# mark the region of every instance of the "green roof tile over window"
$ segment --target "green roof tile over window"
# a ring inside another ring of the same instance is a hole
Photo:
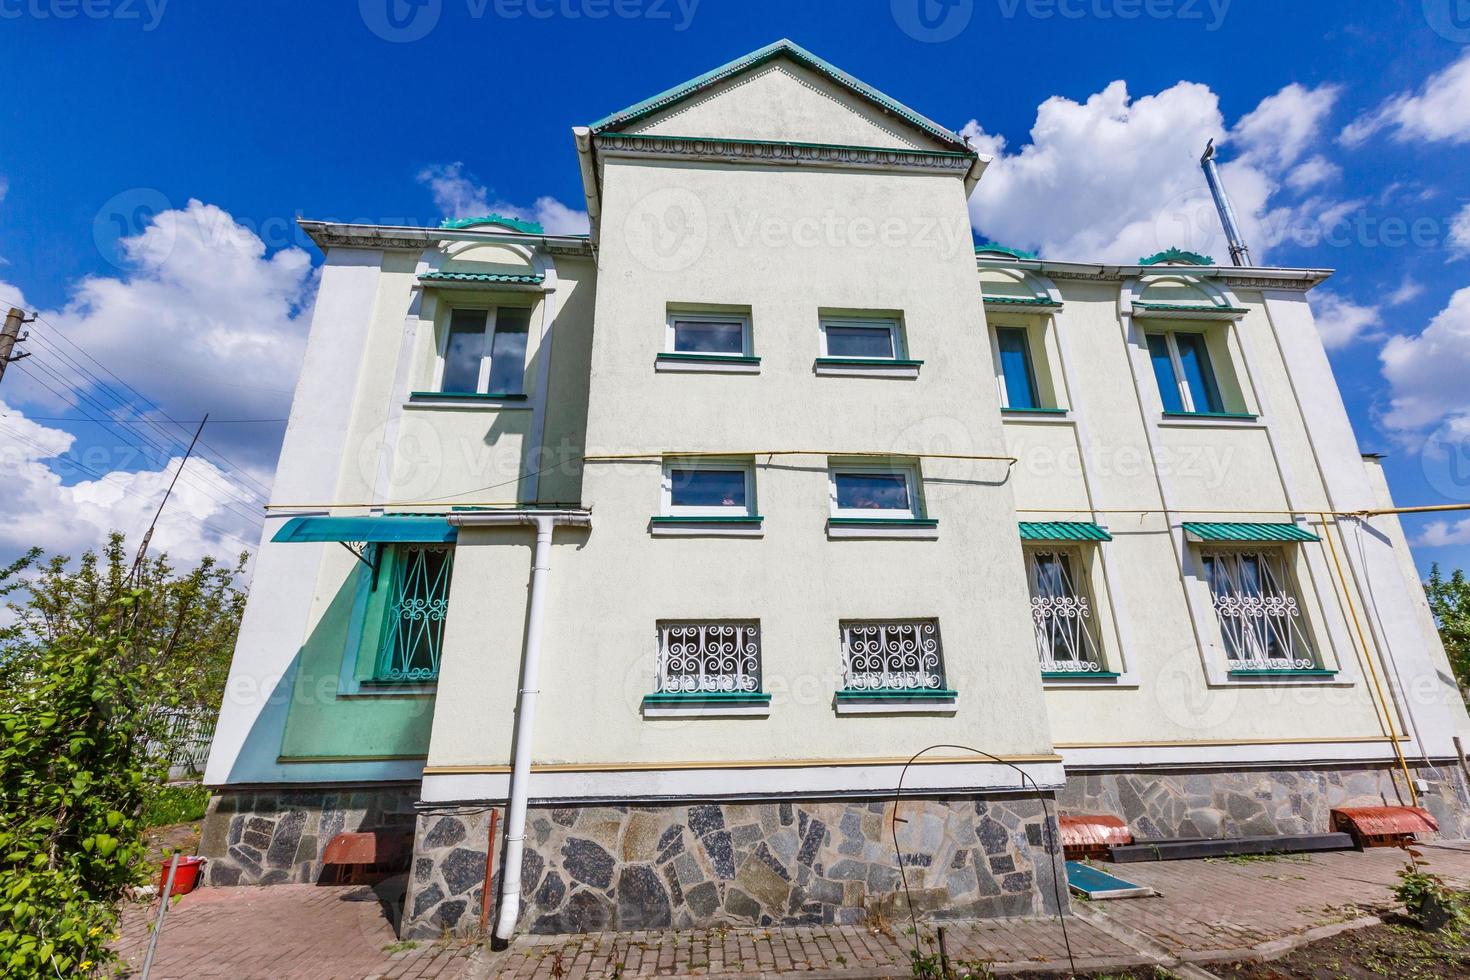
[[[1305,542],[1320,541],[1319,537],[1296,524],[1286,523],[1234,523],[1212,522],[1185,522],[1182,526],[1187,533],[1199,541],[1233,541],[1256,542],[1269,541],[1292,542]]]
[[[1018,306],[1026,306],[1049,307],[1061,305],[1047,298],[1035,297],[1019,297],[992,295],[983,295],[984,303]]]
[[[297,517],[287,521],[273,537],[272,542],[403,542],[412,543],[453,542],[457,539],[458,528],[449,524],[447,518],[441,516],[403,515],[388,515],[377,517]]]
[[[439,282],[477,282],[541,284],[544,280],[543,274],[513,274],[489,273],[448,272],[426,272],[418,278],[422,281]]]
[[[1109,541],[1113,539],[1108,531],[1093,523],[1085,522],[1019,522],[1021,540],[1030,541]]]

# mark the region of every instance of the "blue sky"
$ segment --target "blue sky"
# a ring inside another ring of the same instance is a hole
[[[1259,262],[1338,269],[1316,305],[1363,449],[1382,451],[1400,504],[1470,501],[1470,453],[1470,290],[1470,167],[1470,5],[1458,0],[1363,4],[1180,0],[853,0],[829,3],[675,0],[353,0],[303,12],[303,3],[205,4],[183,0],[0,0],[9,96],[0,103],[0,298],[39,310],[30,362],[0,385],[0,484],[26,517],[0,536],[0,558],[31,540],[68,551],[88,545],[110,523],[141,531],[185,427],[56,421],[130,404],[185,421],[213,413],[204,464],[186,480],[163,543],[184,558],[254,542],[251,521],[268,482],[282,423],[289,404],[320,257],[294,226],[296,216],[423,224],[486,205],[574,228],[583,204],[570,130],[775,39],[786,36],[997,155],[971,206],[977,233],[1058,258],[1129,260],[1172,243],[1225,255],[1196,206],[1205,189],[1194,161],[1208,136],[1221,138],[1225,173]],[[1453,515],[1406,521],[1421,561],[1470,566],[1470,524]]]

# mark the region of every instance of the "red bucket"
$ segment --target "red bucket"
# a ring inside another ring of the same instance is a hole
[[[180,856],[170,896],[188,894],[197,887],[206,859],[194,856],[184,857]],[[160,895],[164,891],[172,858],[161,861],[161,870],[157,888]]]

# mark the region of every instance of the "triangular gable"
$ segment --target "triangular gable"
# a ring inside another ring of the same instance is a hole
[[[962,138],[792,43],[782,39],[679,86],[599,120],[589,128],[595,133],[626,132],[646,135],[843,144],[857,146],[936,149],[973,153]]]

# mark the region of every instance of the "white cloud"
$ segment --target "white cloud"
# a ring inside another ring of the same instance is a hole
[[[1456,291],[1448,303],[1418,336],[1395,335],[1389,338],[1379,353],[1382,371],[1390,386],[1389,407],[1380,420],[1386,428],[1406,436],[1420,432],[1446,418],[1453,423],[1470,421],[1470,402],[1467,398],[1466,378],[1470,376],[1470,286]]]
[[[1443,521],[1433,521],[1426,524],[1410,544],[1416,547],[1438,547],[1470,544],[1470,518],[1463,518],[1453,522]]]
[[[541,224],[548,234],[581,234],[587,232],[589,225],[586,213],[569,207],[551,196],[540,197],[529,207],[523,207],[493,197],[491,191],[466,172],[463,163],[457,162],[426,167],[417,175],[417,180],[429,188],[436,204],[447,217],[477,217],[493,213]]]
[[[1452,219],[1448,239],[1452,258],[1460,258],[1470,253],[1470,203],[1459,210]]]
[[[1387,128],[1397,142],[1445,142],[1456,145],[1470,142],[1470,47],[1458,60],[1443,70],[1430,76],[1417,94],[1401,93],[1390,98],[1373,110],[1359,117],[1342,130],[1339,139],[1343,144],[1353,147],[1361,145],[1374,135]]]
[[[1315,155],[1295,166],[1286,176],[1285,183],[1293,190],[1300,192],[1336,179],[1341,175],[1341,168],[1320,155]]]
[[[8,519],[0,524],[0,548],[17,552],[36,545],[52,553],[72,554],[102,544],[113,529],[126,533],[131,547],[137,547],[180,461],[177,456],[158,469],[109,472],[99,476],[83,471],[85,454],[74,454],[75,436],[32,420],[0,401],[0,458]],[[168,553],[179,566],[191,565],[207,554],[227,558],[255,545],[260,527],[224,504],[213,489],[230,476],[197,456],[190,459],[163,512],[150,543],[150,554]],[[84,477],[67,485],[47,462],[55,463],[64,472]]]
[[[1411,278],[1406,277],[1396,289],[1385,298],[1385,304],[1390,307],[1402,305],[1411,301],[1421,295],[1424,291],[1424,287],[1419,283]]]
[[[1359,339],[1369,330],[1381,325],[1381,316],[1377,307],[1361,305],[1335,293],[1319,289],[1310,293],[1310,302],[1314,311],[1314,319],[1323,343],[1328,349],[1336,349],[1344,347]]]
[[[1313,210],[1272,204],[1272,198],[1293,173],[1300,188],[1329,179],[1333,168],[1325,159],[1298,163],[1316,139],[1337,98],[1336,86],[1309,89],[1292,83],[1266,99],[1228,131],[1215,93],[1205,85],[1183,81],[1154,95],[1131,99],[1124,82],[1116,81],[1082,103],[1056,96],[1040,104],[1027,144],[1008,154],[1006,140],[972,120],[962,131],[978,149],[996,156],[970,201],[972,222],[984,236],[1016,247],[1037,248],[1050,258],[1128,262],[1172,246],[1212,255],[1223,263],[1228,255],[1218,218],[1198,164],[1208,139],[1233,143],[1237,153],[1220,168],[1255,261],[1263,262],[1267,250],[1303,224],[1316,227],[1315,213],[1328,205],[1313,201]]]

